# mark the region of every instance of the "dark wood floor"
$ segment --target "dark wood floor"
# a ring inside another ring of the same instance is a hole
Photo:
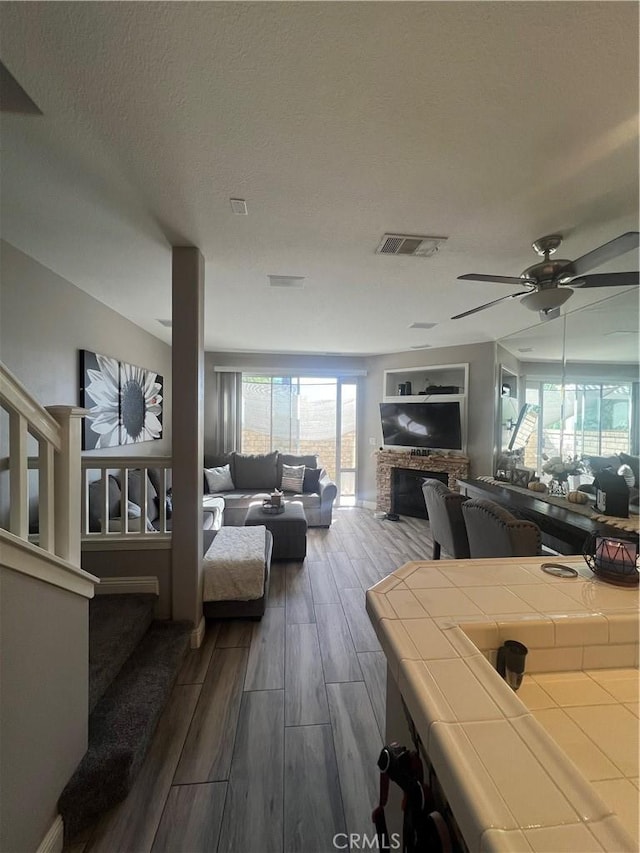
[[[378,520],[367,509],[336,509],[331,529],[309,529],[307,559],[303,562],[273,563],[268,607],[261,623],[238,621],[209,623],[203,647],[189,653],[138,779],[128,798],[103,818],[96,827],[67,849],[72,853],[200,853],[245,853],[334,851],[333,836],[345,832],[374,834],[369,814],[377,801],[378,774],[376,764],[384,731],[386,663],[365,611],[365,590],[408,560],[430,558],[432,551],[428,522],[404,517],[400,523]]]

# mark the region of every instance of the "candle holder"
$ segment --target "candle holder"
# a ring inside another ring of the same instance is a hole
[[[640,579],[638,564],[638,541],[614,537],[608,537],[592,534],[585,543],[583,555],[588,566],[597,577],[614,584],[624,586],[638,586]]]

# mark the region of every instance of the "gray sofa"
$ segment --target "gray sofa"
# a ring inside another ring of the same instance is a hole
[[[224,498],[225,504],[223,523],[227,526],[242,526],[249,506],[253,502],[267,498],[273,490],[281,488],[283,465],[299,466],[303,465],[308,469],[319,470],[318,459],[315,455],[300,455],[284,454],[277,451],[267,454],[250,455],[234,452],[222,455],[205,457],[205,468],[216,468],[229,465],[234,488],[218,492],[209,492],[206,474],[204,478],[205,493],[215,494]],[[320,468],[318,484],[313,491],[284,491],[284,499],[302,502],[309,527],[329,527],[332,520],[332,508],[337,495],[337,488],[324,469]]]

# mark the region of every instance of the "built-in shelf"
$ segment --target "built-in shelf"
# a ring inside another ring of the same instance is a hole
[[[396,368],[384,371],[383,384],[383,403],[432,403],[459,402],[460,411],[462,438],[462,451],[467,452],[467,400],[469,369],[469,363],[442,364],[419,367]],[[433,386],[451,386],[458,389],[458,393],[420,393]],[[412,394],[398,394],[399,386],[411,382]]]
[[[447,401],[464,400],[467,395],[469,367],[468,363],[454,364],[433,365],[421,367],[398,368],[384,371],[383,386],[383,402],[393,402],[399,400],[407,402]],[[429,386],[452,386],[459,389],[457,393],[448,394],[432,393],[428,394],[424,393]],[[411,383],[411,394],[399,394],[399,386]]]

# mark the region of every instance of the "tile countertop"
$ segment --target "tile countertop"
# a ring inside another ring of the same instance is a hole
[[[578,569],[579,578],[561,579],[541,572],[542,557],[408,563],[367,591],[367,610],[393,674],[470,851],[638,851],[638,847],[615,813],[494,669],[495,651],[506,639],[521,640],[529,649],[526,673],[596,670],[638,666],[638,589],[618,588],[596,579],[580,557],[562,557],[562,562]]]

